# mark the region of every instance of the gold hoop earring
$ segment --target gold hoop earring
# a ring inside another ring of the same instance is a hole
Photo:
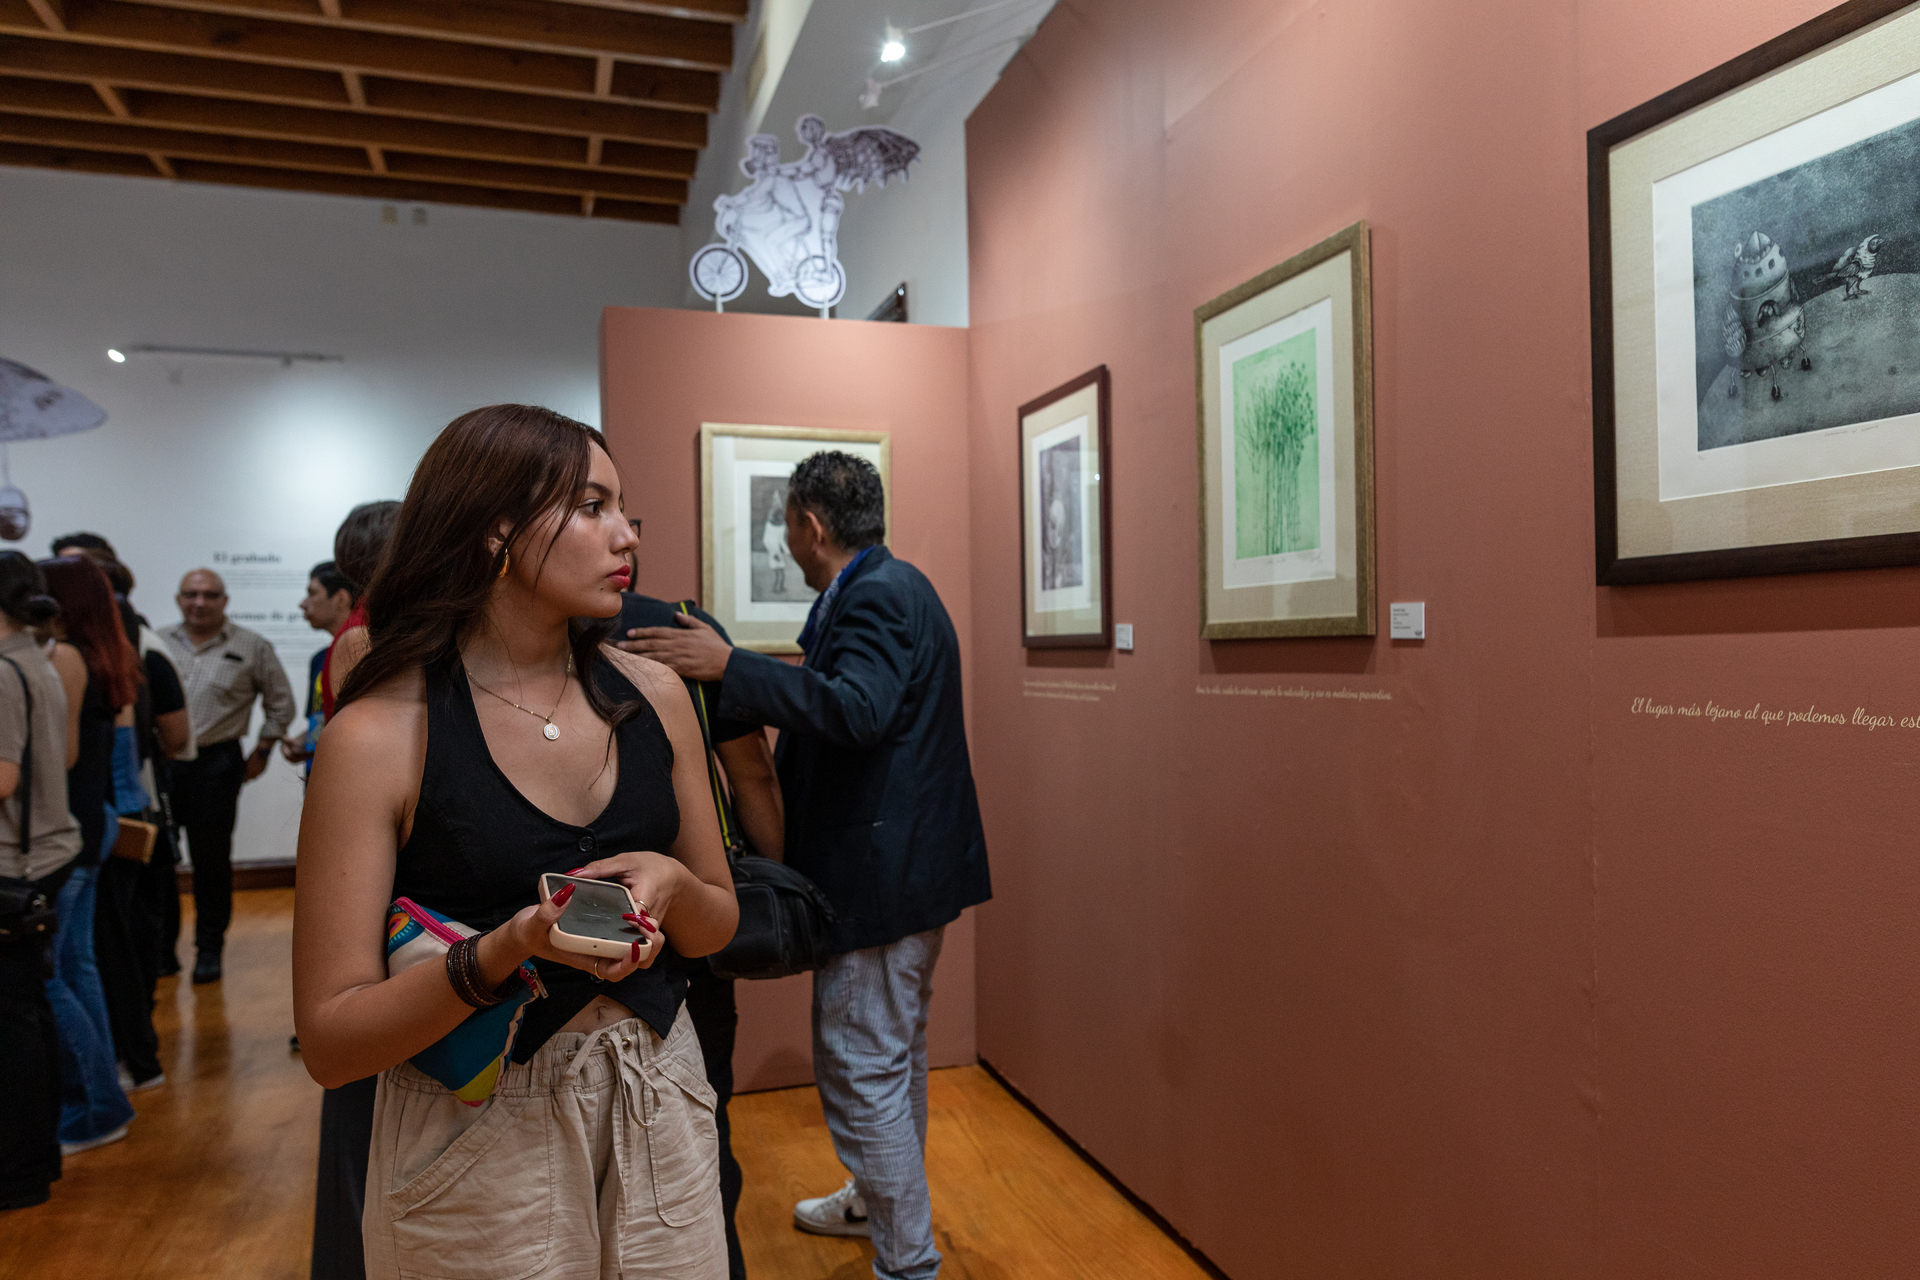
[[[510,551],[503,550],[501,567],[497,575],[497,579],[503,579],[507,576],[510,565]]]

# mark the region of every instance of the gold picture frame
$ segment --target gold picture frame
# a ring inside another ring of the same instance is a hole
[[[1207,640],[1376,634],[1370,243],[1368,225],[1362,220],[1194,310],[1199,486],[1201,636]]]
[[[836,445],[875,464],[887,496],[887,531],[891,537],[890,437],[888,433],[762,425],[702,423],[700,438],[701,500],[701,574],[703,607],[726,629],[735,645],[768,654],[800,654],[796,640],[815,594],[784,554],[784,478],[807,456]]]

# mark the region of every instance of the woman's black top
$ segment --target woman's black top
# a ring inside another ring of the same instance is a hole
[[[600,688],[617,703],[639,697],[638,711],[615,731],[619,776],[608,806],[586,827],[552,818],[521,794],[494,762],[481,729],[464,669],[451,661],[426,669],[428,730],[426,760],[410,837],[397,856],[394,893],[483,932],[495,928],[538,900],[538,877],[549,872],[561,874],[604,856],[643,849],[666,853],[678,836],[680,819],[672,778],[673,748],[652,705],[607,661],[596,665]],[[667,954],[618,983],[598,983],[582,970],[538,959],[534,962],[549,995],[527,1005],[513,1055],[522,1064],[596,996],[604,994],[620,1002],[665,1038],[685,997],[686,979],[674,956]]]
[[[85,867],[100,863],[106,826],[106,807],[111,793],[112,757],[116,709],[109,705],[105,685],[89,672],[79,719],[80,746],[76,762],[68,771],[68,807],[82,831],[82,849],[75,865]]]

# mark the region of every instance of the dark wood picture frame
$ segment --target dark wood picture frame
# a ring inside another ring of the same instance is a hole
[[[1920,531],[1655,555],[1621,557],[1616,440],[1617,428],[1610,158],[1615,148],[1915,5],[1914,0],[1851,0],[1589,131],[1587,140],[1596,558],[1596,583],[1617,586],[1706,579],[1885,567],[1920,563]]]
[[[1045,649],[1070,648],[1111,648],[1113,638],[1111,528],[1111,382],[1108,367],[1102,364],[1021,405],[1016,413],[1015,436],[1020,455],[1020,485],[1021,643],[1024,648]],[[1097,388],[1097,409],[1092,426],[1098,454],[1099,626],[1097,630],[1038,635],[1029,630],[1028,621],[1031,584],[1029,566],[1031,541],[1038,532],[1029,528],[1029,483],[1026,423],[1031,416],[1090,387]]]
[[[1372,280],[1370,224],[1362,219],[1194,309],[1195,381],[1199,488],[1198,591],[1202,639],[1210,640],[1376,636],[1376,534],[1373,383]],[[1352,306],[1350,344],[1352,412],[1353,608],[1321,615],[1249,620],[1215,620],[1210,603],[1212,487],[1209,435],[1207,327],[1210,322],[1264,296],[1343,254],[1351,257],[1347,285]]]

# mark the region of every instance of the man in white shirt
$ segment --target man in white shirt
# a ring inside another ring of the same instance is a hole
[[[176,820],[186,832],[193,870],[197,956],[192,978],[196,984],[220,980],[224,936],[232,910],[231,846],[240,789],[265,771],[273,749],[297,715],[291,686],[269,640],[226,619],[227,591],[219,575],[204,567],[185,574],[177,598],[183,622],[163,631],[184,685],[198,756],[172,769],[172,801]],[[242,752],[240,741],[247,728],[256,697],[262,701],[265,720],[252,752]]]

